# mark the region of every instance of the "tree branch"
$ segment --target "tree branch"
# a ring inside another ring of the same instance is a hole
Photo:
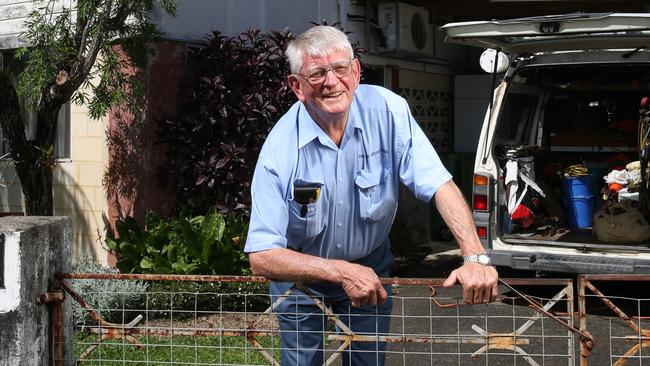
[[[78,49],[77,60],[83,59],[84,55],[86,40],[92,24],[90,15],[85,17],[86,18],[80,19],[77,15],[77,23],[75,32],[76,38],[75,36],[76,48]]]
[[[97,13],[98,20],[96,23],[96,29],[88,47],[86,47],[88,36],[94,23],[89,15],[86,20],[86,24],[83,29],[83,33],[77,46],[78,50],[78,57],[70,67],[66,82],[60,84],[54,83],[48,89],[44,91],[40,100],[43,107],[39,106],[39,110],[44,109],[49,110],[51,105],[65,103],[87,78],[96,60],[100,49],[107,35],[103,25],[107,22],[106,18],[110,16],[114,1],[110,0],[104,4],[102,11]]]
[[[126,20],[131,13],[133,13],[135,6],[135,1],[129,1],[123,3],[117,8],[114,16],[109,18],[107,24],[107,30],[112,31],[116,31],[120,26],[126,22]]]

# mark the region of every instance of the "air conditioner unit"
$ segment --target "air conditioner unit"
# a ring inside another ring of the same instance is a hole
[[[415,54],[423,56],[433,57],[433,28],[429,22],[429,13],[427,9],[399,2],[386,2],[378,4],[378,22],[385,37],[385,45],[380,45],[380,50],[384,51]]]

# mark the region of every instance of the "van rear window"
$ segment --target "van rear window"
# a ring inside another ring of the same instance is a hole
[[[527,144],[533,119],[535,116],[536,110],[539,103],[539,96],[535,95],[528,95],[513,93],[509,93],[506,99],[502,112],[499,124],[498,140],[502,143],[512,145]]]

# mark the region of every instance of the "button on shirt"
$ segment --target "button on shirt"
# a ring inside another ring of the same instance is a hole
[[[382,245],[389,246],[388,234],[396,212],[400,181],[406,185],[418,199],[427,202],[441,185],[451,179],[430,143],[414,119],[405,100],[387,89],[375,86],[359,85],[352,101],[345,131],[339,146],[315,123],[301,102],[297,102],[278,122],[271,131],[260,152],[251,187],[252,197],[251,219],[245,249],[248,253],[277,248],[288,248],[319,257],[352,261],[362,261]],[[318,187],[319,193],[315,202],[301,203],[294,200],[295,187]],[[382,256],[364,264],[374,268],[387,266],[382,261],[393,260]]]

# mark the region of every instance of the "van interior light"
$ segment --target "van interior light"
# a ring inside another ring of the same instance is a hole
[[[499,74],[505,72],[508,68],[509,64],[509,60],[507,55],[499,51],[497,56],[497,51],[494,49],[486,49],[481,55],[479,61],[481,67],[485,72],[490,74],[494,72],[494,63],[496,59],[497,64],[496,73]]]

